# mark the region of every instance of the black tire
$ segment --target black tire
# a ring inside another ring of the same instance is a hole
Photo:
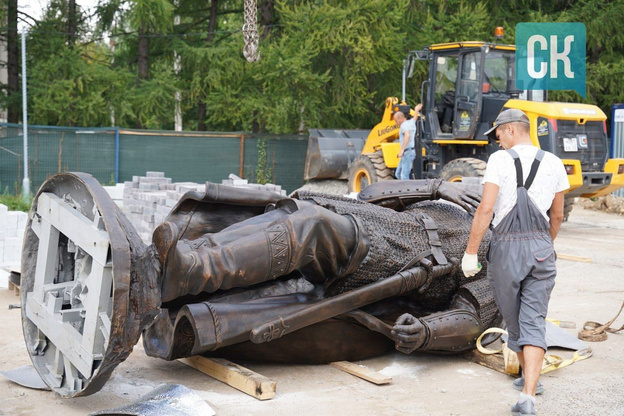
[[[444,166],[440,174],[441,179],[452,182],[460,182],[463,177],[483,177],[486,169],[486,162],[475,158],[460,158],[451,161]]]
[[[568,219],[571,212],[573,208],[573,205],[575,201],[575,197],[569,197],[566,195],[564,195],[564,220],[562,221],[566,222]]]
[[[349,167],[348,174],[349,192],[354,192],[358,193],[368,185],[385,180],[394,179],[394,177],[391,169],[386,166],[382,155],[378,153],[371,153],[358,156]]]

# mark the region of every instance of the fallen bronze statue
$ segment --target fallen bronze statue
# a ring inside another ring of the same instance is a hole
[[[360,360],[396,349],[406,354],[416,351],[455,353],[473,349],[477,338],[485,329],[502,323],[483,269],[475,278],[465,279],[458,264],[468,238],[474,209],[478,206],[480,196],[463,185],[435,180],[393,181],[377,183],[363,190],[356,199],[300,191],[288,198],[275,194],[207,183],[205,193],[187,193],[154,232],[152,245],[145,245],[130,222],[93,177],[82,173],[63,173],[50,177],[36,194],[27,225],[22,258],[22,316],[26,345],[35,367],[47,385],[64,398],[95,393],[104,385],[115,367],[129,355],[142,334],[146,354],[170,360],[196,355],[281,363],[325,363],[342,360]],[[480,248],[480,258],[485,256],[489,234]]]

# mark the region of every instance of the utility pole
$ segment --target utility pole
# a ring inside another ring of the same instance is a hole
[[[23,116],[23,144],[24,148],[23,155],[24,174],[22,186],[22,194],[25,201],[29,201],[30,195],[30,183],[28,175],[28,131],[27,108],[27,85],[26,50],[26,30],[24,29],[21,33],[21,45],[22,49],[21,53],[22,61],[22,92],[23,100],[22,98],[23,110],[22,108]]]

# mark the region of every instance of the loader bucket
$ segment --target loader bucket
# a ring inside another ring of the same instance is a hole
[[[347,179],[347,172],[349,164],[360,154],[369,134],[370,130],[341,130],[319,129],[310,129],[308,147],[306,157],[304,175],[304,180],[321,179]]]

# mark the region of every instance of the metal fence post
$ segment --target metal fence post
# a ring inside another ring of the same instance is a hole
[[[114,173],[115,183],[119,183],[119,165],[120,143],[120,139],[119,128],[115,128],[115,164]]]
[[[244,155],[245,139],[245,135],[241,133],[240,140],[239,163],[239,176],[240,178],[244,178]]]
[[[610,153],[612,158],[624,158],[624,104],[612,104],[611,140]],[[612,193],[615,195],[620,197],[624,197],[624,189],[622,188]]]

